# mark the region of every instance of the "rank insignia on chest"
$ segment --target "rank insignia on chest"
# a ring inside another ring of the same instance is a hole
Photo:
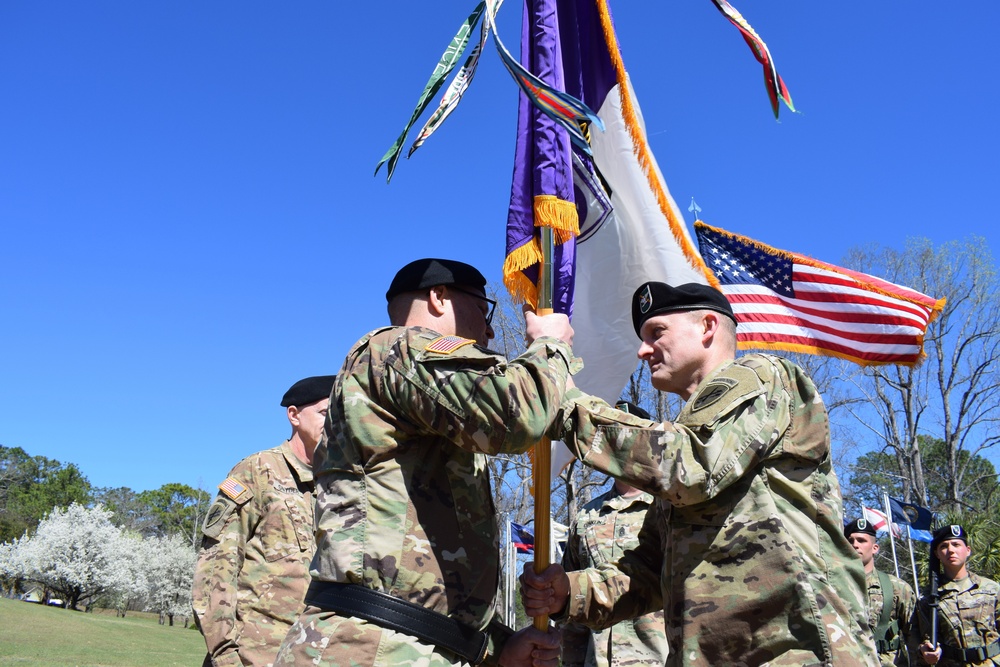
[[[249,492],[248,491],[247,487],[232,477],[228,477],[218,486],[219,490],[234,501],[239,502],[242,495]]]
[[[426,352],[448,355],[465,346],[474,343],[474,340],[455,336],[442,336],[430,342],[425,349]]]

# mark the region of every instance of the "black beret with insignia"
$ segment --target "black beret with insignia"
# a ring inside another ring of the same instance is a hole
[[[632,318],[636,334],[641,337],[640,331],[643,323],[651,317],[668,312],[699,310],[712,310],[728,316],[736,323],[736,318],[729,302],[721,292],[713,287],[696,283],[689,283],[674,287],[664,283],[652,281],[644,284],[635,291],[632,301]]]
[[[877,535],[875,527],[871,523],[871,522],[863,518],[859,518],[847,524],[844,529],[844,533],[845,537],[849,537],[851,534],[862,533],[870,535],[874,537]]]
[[[931,545],[932,554],[941,542],[953,539],[961,539],[968,547],[967,533],[961,525],[954,524],[940,528],[934,533]]]
[[[421,290],[439,285],[459,285],[471,287],[485,292],[486,279],[475,267],[459,261],[443,259],[426,258],[413,261],[399,270],[393,279],[386,294],[387,301],[402,293]]]
[[[307,405],[329,397],[336,377],[335,375],[324,375],[305,378],[294,383],[283,395],[280,405],[284,407],[294,406],[299,407]]]

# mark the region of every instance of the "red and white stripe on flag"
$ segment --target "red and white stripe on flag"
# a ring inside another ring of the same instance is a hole
[[[878,278],[814,260],[804,256],[772,248],[754,240],[697,222],[695,226],[702,256],[718,278],[738,320],[737,336],[740,349],[757,348],[774,349],[839,357],[861,364],[915,364],[923,357],[923,340],[928,324],[944,306],[944,299],[939,300]]]
[[[865,507],[863,509],[864,518],[878,531],[883,531],[888,530],[888,521],[885,514],[877,510]]]

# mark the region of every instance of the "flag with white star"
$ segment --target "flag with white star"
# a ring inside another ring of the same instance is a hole
[[[923,340],[928,324],[944,306],[944,299],[937,299],[869,275],[828,264],[797,254],[773,248],[752,239],[696,222],[695,227],[701,254],[706,264],[715,274],[738,319],[737,336],[740,349],[773,349],[840,357],[863,365],[880,364],[914,365],[923,357]]]

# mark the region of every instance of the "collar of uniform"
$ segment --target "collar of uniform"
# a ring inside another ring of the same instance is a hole
[[[289,465],[295,472],[300,482],[304,482],[313,483],[313,472],[311,466],[302,461],[296,456],[291,447],[290,442],[287,440],[282,443],[281,448],[282,453]]]
[[[703,379],[695,390],[694,394],[696,394],[700,388],[704,386],[730,366],[736,363],[736,359],[727,359],[711,370]]]
[[[954,580],[946,580],[940,587],[940,589],[957,591],[959,593],[965,592],[974,588],[977,586],[977,581],[973,579],[973,575],[970,573],[966,577]]]

